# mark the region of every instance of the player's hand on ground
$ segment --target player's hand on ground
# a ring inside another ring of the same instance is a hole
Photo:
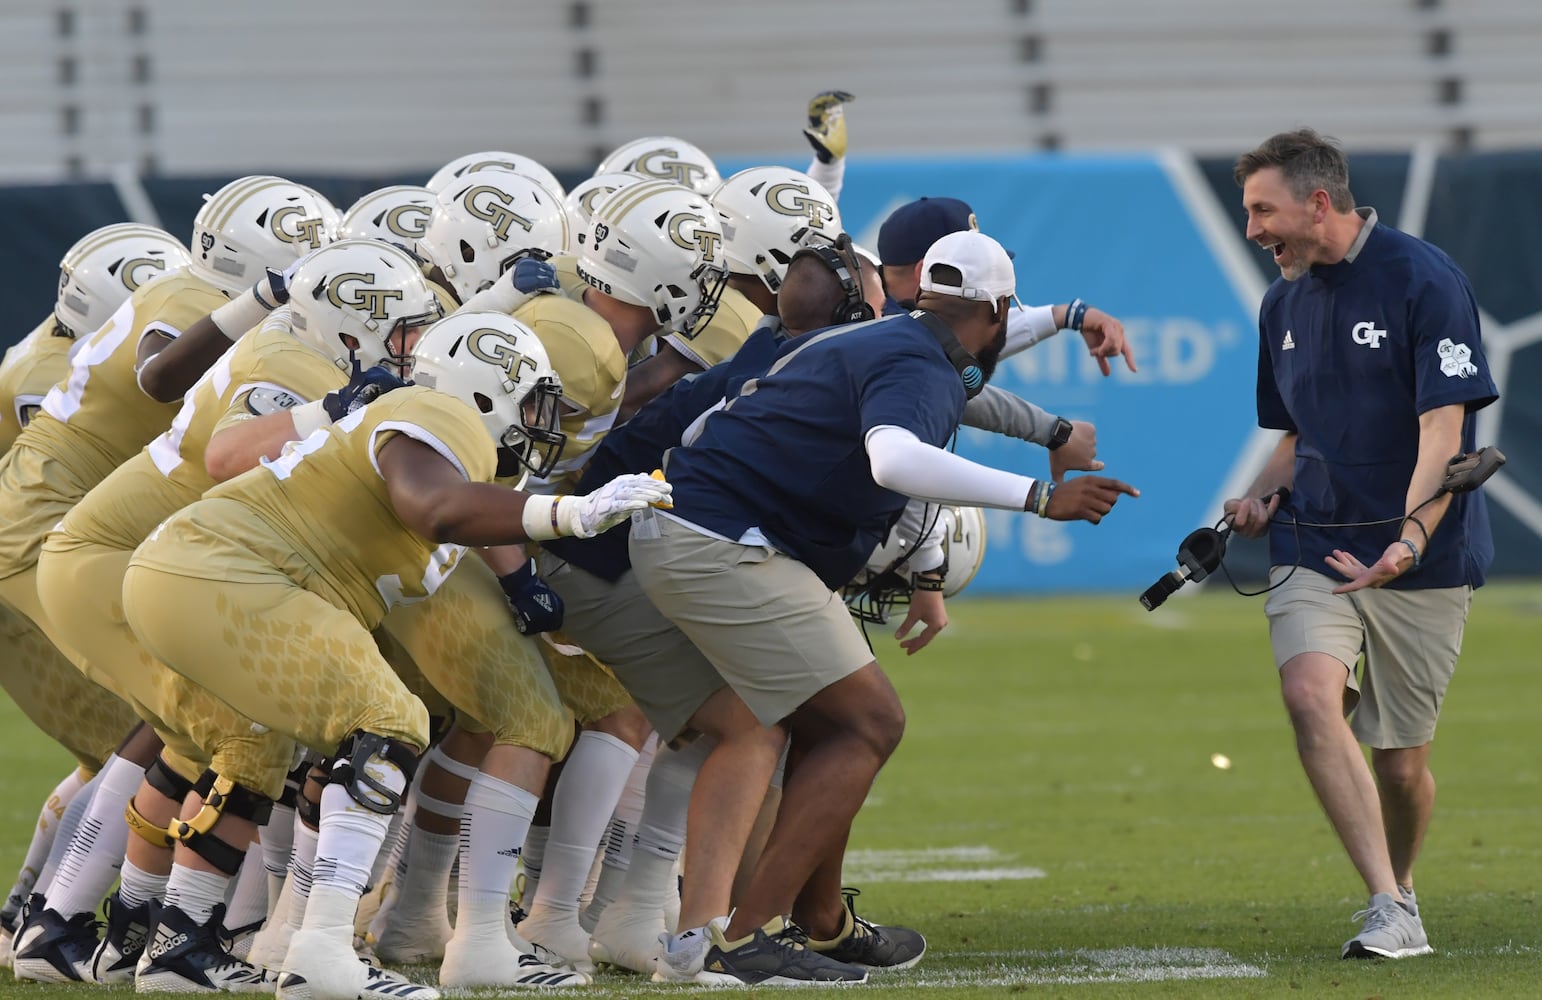
[[[1052,481],[1059,485],[1068,471],[1095,472],[1104,469],[1104,463],[1096,458],[1097,447],[1096,430],[1092,423],[1084,421],[1071,421],[1072,433],[1069,439],[1058,448],[1049,452],[1049,462]]]
[[[917,589],[911,593],[906,617],[901,625],[896,629],[895,636],[909,656],[924,648],[948,623],[943,593],[939,591],[929,591]],[[907,637],[918,624],[925,626],[919,634]]]
[[[1103,376],[1111,375],[1110,358],[1123,357],[1127,367],[1132,372],[1138,371],[1131,346],[1127,339],[1121,322],[1098,308],[1088,308],[1082,323],[1081,333],[1092,357],[1096,358]]]
[[[1366,588],[1377,588],[1398,577],[1411,568],[1414,560],[1412,550],[1400,541],[1391,544],[1377,561],[1367,566],[1349,552],[1337,548],[1324,560],[1330,567],[1350,581],[1334,589],[1334,594],[1344,594]]]
[[[1140,495],[1136,488],[1119,480],[1095,475],[1085,475],[1068,479],[1056,487],[1047,505],[1045,515],[1048,519],[1062,521],[1087,521],[1096,525],[1112,510],[1121,495],[1136,497]]]
[[[593,537],[626,520],[632,514],[652,506],[669,507],[671,486],[667,481],[644,474],[619,476],[587,496],[576,498],[568,533],[581,538]]]
[[[348,384],[342,388],[326,395],[323,401],[323,408],[329,417],[335,422],[383,395],[408,384],[384,364],[361,370],[355,361],[354,371]]]
[[[499,582],[505,594],[519,632],[528,635],[554,631],[561,627],[564,615],[564,606],[560,596],[537,575],[534,562],[528,559],[521,568],[499,578]]]
[[[828,90],[820,93],[810,100],[808,107],[808,126],[802,131],[822,163],[829,163],[845,157],[847,150],[847,134],[843,107],[844,103],[854,100],[854,95],[840,90]]]
[[[1242,537],[1255,538],[1265,534],[1282,498],[1275,492],[1266,501],[1258,498],[1236,498],[1225,501],[1223,511],[1227,519],[1231,521],[1233,531]]]

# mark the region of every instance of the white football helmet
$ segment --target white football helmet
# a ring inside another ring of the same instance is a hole
[[[587,230],[594,210],[603,199],[618,190],[648,179],[643,175],[630,172],[598,174],[581,182],[568,192],[564,202],[569,217],[571,231],[576,234]]]
[[[505,151],[483,151],[457,157],[435,172],[425,186],[436,195],[468,174],[489,168],[501,168],[523,174],[536,180],[550,191],[560,200],[565,196],[565,190],[555,175],[541,163],[529,157]]]
[[[195,218],[190,248],[192,254],[191,271],[195,276],[233,295],[255,284],[268,266],[280,271],[296,259],[333,241],[326,222],[331,205],[310,189],[278,177],[253,174],[231,182],[206,199]]]
[[[355,362],[362,369],[389,362],[405,373],[411,362],[410,344],[406,343],[409,331],[436,321],[443,311],[417,260],[399,248],[377,240],[342,240],[312,253],[297,268],[289,284],[292,330],[298,339],[332,361],[342,371],[351,372]]]
[[[363,196],[350,207],[343,217],[338,239],[375,239],[400,245],[420,256],[426,256],[418,245],[425,235],[435,201],[435,194],[427,188],[405,185],[380,188]]]
[[[943,545],[946,556],[946,570],[943,593],[945,597],[952,597],[962,592],[974,578],[983,564],[986,551],[986,521],[984,511],[977,507],[956,506],[943,508],[940,521],[944,529]]]
[[[315,196],[322,206],[322,212],[326,231],[334,241],[341,238],[339,234],[342,224],[343,212],[317,190],[307,185],[298,184]]]
[[[535,249],[547,255],[565,253],[569,245],[568,217],[560,199],[531,177],[492,166],[459,179],[439,193],[424,238],[419,242],[429,260],[438,266],[462,302],[490,285],[522,256]]]
[[[815,243],[833,244],[843,231],[835,199],[817,181],[798,171],[778,166],[765,166],[746,169],[729,177],[709,197],[718,214],[724,237],[724,253],[731,272],[756,276],[775,294],[785,278],[787,266],[799,248]]]
[[[62,258],[55,314],[58,323],[77,337],[84,337],[96,331],[139,286],[155,278],[188,265],[191,259],[186,247],[167,232],[145,225],[125,223],[111,225],[95,230],[75,243]]]
[[[660,326],[692,338],[710,322],[725,287],[728,273],[721,246],[722,236],[716,213],[704,197],[673,182],[646,181],[631,186],[605,199],[595,210],[588,230],[578,238],[577,271],[591,286],[622,301],[651,308]]]
[[[722,178],[713,161],[698,147],[679,138],[664,136],[655,136],[632,140],[617,148],[601,162],[594,174],[629,171],[683,185],[708,196],[721,182]]]
[[[566,438],[559,428],[561,386],[539,338],[528,326],[506,314],[487,311],[459,311],[426,330],[414,350],[414,383],[454,396],[478,412],[490,437],[500,447],[500,476],[513,476],[521,466],[528,474],[544,479],[558,462]]]

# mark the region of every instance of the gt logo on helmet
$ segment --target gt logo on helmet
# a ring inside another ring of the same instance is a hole
[[[520,369],[527,367],[532,371],[538,370],[538,364],[518,350],[517,340],[505,332],[489,328],[479,328],[471,333],[466,340],[466,347],[474,357],[500,368],[514,381],[518,380]]]
[[[369,287],[376,279],[376,274],[359,272],[342,272],[332,278],[327,284],[326,293],[328,300],[338,308],[353,308],[367,313],[372,320],[380,321],[388,319],[387,303],[391,300],[403,300],[403,292],[398,289],[384,289]]]
[[[416,204],[404,204],[391,209],[385,215],[383,222],[384,227],[395,234],[417,240],[426,235],[431,210],[429,206]]]
[[[671,149],[657,149],[645,153],[638,157],[629,169],[653,177],[670,180],[687,187],[693,187],[695,180],[693,174],[705,178],[707,172],[703,167],[680,160],[678,151]]]
[[[271,231],[283,242],[293,244],[304,243],[313,249],[318,249],[323,245],[321,236],[323,223],[321,218],[305,218],[306,209],[293,205],[282,207],[273,211],[269,222]],[[284,224],[291,219],[295,219],[292,230]]]
[[[767,187],[765,194],[766,202],[774,212],[789,216],[806,216],[813,227],[820,228],[835,218],[834,206],[809,196],[808,186],[799,183],[785,182]]]
[[[721,242],[721,234],[705,228],[707,220],[702,215],[686,212],[674,214],[667,222],[667,232],[671,241],[681,248],[701,252],[703,262],[710,263],[715,262],[717,249]],[[685,225],[694,223],[691,233],[687,235],[684,230]]]
[[[166,268],[166,261],[156,258],[133,258],[123,263],[117,272],[124,284],[131,292],[157,275],[141,273],[146,269],[160,272],[164,272]]]
[[[490,224],[500,241],[507,241],[511,224],[517,224],[528,233],[533,229],[532,221],[514,212],[507,194],[498,188],[488,185],[479,185],[468,189],[462,197],[462,203],[470,215]]]

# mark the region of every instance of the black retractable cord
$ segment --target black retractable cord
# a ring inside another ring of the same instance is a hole
[[[1373,521],[1326,523],[1305,522],[1294,519],[1271,522],[1291,525],[1297,534],[1298,561],[1279,582],[1255,591],[1241,591],[1222,562],[1233,525],[1224,517],[1213,526],[1198,529],[1188,535],[1180,545],[1177,557],[1179,568],[1161,577],[1140,596],[1140,604],[1149,611],[1154,611],[1187,582],[1203,580],[1220,568],[1235,592],[1242,596],[1259,596],[1283,584],[1300,566],[1299,527],[1320,528],[1370,527],[1405,522],[1411,518],[1423,529],[1415,515],[1426,506],[1447,494],[1455,494],[1474,490],[1492,476],[1507,460],[1497,447],[1487,446],[1477,451],[1456,456],[1448,464],[1445,477],[1433,496],[1422,502],[1407,514]],[[1276,496],[1280,497],[1282,506],[1289,501],[1290,489],[1282,487],[1260,500],[1267,505]]]

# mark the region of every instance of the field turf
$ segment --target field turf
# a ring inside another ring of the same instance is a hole
[[[874,980],[861,992],[900,997],[1065,996],[1079,998],[1217,997],[1484,998],[1542,996],[1542,586],[1509,584],[1480,591],[1467,630],[1463,658],[1446,703],[1432,763],[1441,790],[1416,883],[1435,955],[1396,962],[1342,962],[1337,955],[1365,896],[1300,771],[1276,689],[1261,601],[1206,593],[1146,614],[1132,597],[958,601],[952,625],[932,649],[908,659],[885,637],[874,642],[910,713],[904,743],[876,784],[853,838],[846,880],[862,889],[859,913],[923,929],[931,950],[918,968]],[[20,860],[42,798],[70,766],[64,753],[32,730],[7,702],[0,713],[0,871],[8,884]],[[608,973],[587,994],[612,997],[687,992]],[[0,996],[45,999],[88,996],[93,988],[20,985],[0,971]]]

